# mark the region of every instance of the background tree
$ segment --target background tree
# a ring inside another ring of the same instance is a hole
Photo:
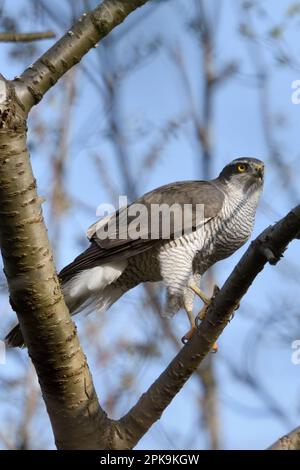
[[[287,2],[284,8],[268,7],[255,2],[230,2],[220,10],[220,2],[195,1],[186,6],[186,2],[173,0],[166,2],[152,2],[132,15],[75,68],[71,69],[31,114],[30,151],[41,194],[45,199],[44,208],[58,266],[64,266],[84,245],[84,230],[95,218],[96,205],[104,200],[115,201],[119,193],[128,194],[130,198],[167,181],[214,175],[229,159],[238,154],[255,154],[267,161],[268,175],[263,202],[256,229],[257,233],[286,212],[299,198],[297,187],[298,175],[292,171],[298,159],[295,149],[299,111],[290,101],[291,81],[297,77],[297,55],[291,46],[297,33],[298,5]],[[147,447],[211,448],[224,447],[265,447],[277,437],[298,424],[297,367],[291,363],[291,342],[295,339],[295,325],[300,321],[296,296],[299,270],[295,261],[299,248],[292,246],[275,272],[268,270],[244,300],[238,315],[222,337],[221,350],[217,356],[209,356],[157,425],[154,433],[150,432],[139,445]],[[125,413],[180,348],[178,339],[186,328],[184,315],[179,315],[171,322],[158,316],[163,299],[158,289],[146,287],[127,297],[107,315],[78,320],[80,338],[88,357],[97,389],[101,391],[103,408],[112,416],[119,417]],[[4,397],[10,401],[2,407],[1,435],[4,447],[23,448],[52,446],[51,432],[39,442],[45,416],[26,351],[10,353],[8,367],[1,367]],[[59,38],[81,14],[97,6],[95,1],[49,3],[41,1],[17,3],[23,15],[16,15],[12,2],[2,2],[2,27],[7,32],[33,31],[39,25],[41,31],[53,30]],[[2,57],[8,54],[11,73],[19,73],[49,47],[49,42],[2,46]],[[213,275],[220,285],[238,260],[238,255],[220,265]],[[247,417],[247,432],[242,436],[235,431]],[[3,325],[3,335],[14,321],[11,313]],[[287,398],[284,403],[279,396],[284,393]],[[275,196],[273,190],[275,183],[278,190]],[[212,283],[208,275],[207,288]]]

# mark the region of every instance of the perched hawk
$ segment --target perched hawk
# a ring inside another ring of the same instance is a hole
[[[228,164],[216,179],[209,181],[187,181],[172,183],[158,188],[146,194],[130,205],[97,222],[88,231],[89,247],[61,271],[59,275],[66,303],[72,315],[84,310],[104,312],[126,292],[141,283],[162,281],[166,287],[167,293],[165,313],[171,315],[181,308],[186,309],[192,328],[194,327],[193,305],[195,293],[207,301],[199,286],[201,277],[207,269],[218,261],[231,255],[247,241],[251,233],[257,207],[263,184],[264,164],[258,159],[241,157]],[[150,214],[152,207],[163,204],[175,207],[167,238],[163,236],[161,228],[162,220],[154,235],[147,222],[139,228],[138,236],[131,237],[128,229],[134,221],[130,211],[135,203],[143,206]],[[175,217],[180,212],[179,220],[183,220],[181,209],[186,205],[191,209],[186,231],[176,231]],[[21,346],[24,342],[18,325],[7,336],[7,343],[11,346]],[[205,208],[201,218],[197,218],[196,205]],[[105,238],[103,234],[108,227],[112,227],[110,235]]]

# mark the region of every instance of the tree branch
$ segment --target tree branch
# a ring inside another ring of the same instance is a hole
[[[97,446],[102,445],[101,437],[98,432],[100,424],[104,430],[108,419],[99,405],[85,357],[80,347],[74,324],[65,305],[53,263],[52,251],[48,239],[41,208],[41,201],[37,194],[35,182],[26,145],[26,123],[23,110],[14,100],[14,91],[10,83],[0,77],[0,241],[5,273],[9,288],[11,305],[17,313],[23,336],[27,345],[29,354],[35,366],[46,405],[51,421],[57,445],[61,448],[74,448],[79,445],[83,448],[93,448],[97,436]]]
[[[292,431],[279,439],[268,448],[267,450],[300,450],[300,427],[298,427]]]
[[[55,33],[51,31],[48,31],[44,32],[34,32],[28,33],[8,32],[4,32],[0,33],[0,42],[30,42],[38,40],[49,39],[50,39],[55,37]]]
[[[0,241],[5,273],[9,288],[11,305],[17,314],[22,334],[38,376],[43,396],[51,422],[57,446],[61,449],[97,449],[118,447],[114,423],[100,407],[87,363],[76,334],[76,329],[65,304],[55,270],[52,253],[42,215],[41,202],[37,192],[26,142],[26,120],[27,114],[37,97],[41,98],[48,89],[102,37],[118,24],[133,10],[147,1],[105,0],[100,6],[80,20],[71,31],[17,80],[10,82],[0,75]]]
[[[82,15],[79,19],[60,40],[53,45],[45,54],[32,65],[27,68],[20,76],[15,78],[15,85],[17,96],[25,108],[28,113],[32,106],[40,101],[44,95],[67,71],[81,60],[83,56],[103,38],[115,27],[121,23],[129,14],[139,7],[145,4],[149,0],[104,0],[100,5],[93,10]]]
[[[267,229],[252,243],[235,268],[214,300],[210,305],[205,318],[199,326],[197,332],[189,343],[185,345],[160,376],[141,397],[137,403],[119,422],[120,431],[128,436],[128,446],[133,447],[145,433],[160,417],[163,412],[207,354],[230,320],[238,303],[248,290],[255,278],[264,267],[267,262],[274,264],[279,260],[287,246],[297,235],[300,229],[300,205],[298,205],[282,219],[277,223]]]

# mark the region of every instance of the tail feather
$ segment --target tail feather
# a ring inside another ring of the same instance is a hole
[[[82,311],[86,314],[96,311],[100,313],[104,312],[123,295],[125,291],[114,286],[113,282],[121,273],[121,269],[117,270],[109,265],[104,274],[98,271],[90,269],[88,273],[83,272],[78,276],[69,280],[62,285],[63,294],[71,315],[75,315]],[[5,339],[7,346],[13,348],[25,346],[20,326],[16,325],[8,334]],[[110,277],[107,280],[107,273]]]

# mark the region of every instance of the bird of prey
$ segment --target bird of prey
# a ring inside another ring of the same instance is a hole
[[[162,281],[166,288],[167,294],[165,314],[171,315],[184,308],[188,316],[192,330],[195,326],[193,307],[195,294],[200,296],[205,303],[209,301],[199,288],[201,276],[218,261],[231,255],[247,241],[251,234],[257,208],[263,185],[264,163],[256,158],[240,157],[227,164],[216,179],[205,181],[185,181],[168,184],[145,194],[135,202],[102,219],[90,227],[87,233],[90,243],[89,247],[59,273],[59,277],[66,303],[72,315],[84,310],[104,312],[124,294],[141,283]],[[161,228],[163,220],[155,227],[154,234],[149,227],[149,214],[153,208],[162,205],[175,206],[168,235],[164,237]],[[147,218],[132,237],[129,229],[134,223],[134,217],[130,212],[135,203],[147,209]],[[23,346],[23,338],[18,325],[5,337],[9,346]],[[175,217],[180,212],[179,220],[183,221],[182,214],[185,207],[190,207],[190,215],[187,225],[188,231],[176,230]],[[196,206],[203,208],[202,217],[197,217]],[[104,237],[103,233],[110,231],[110,236]]]

